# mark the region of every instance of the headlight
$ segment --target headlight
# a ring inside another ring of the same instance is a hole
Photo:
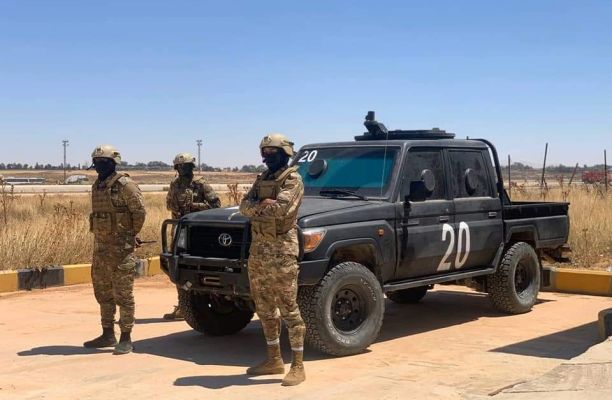
[[[187,247],[187,237],[186,228],[182,228],[181,230],[180,228],[179,234],[177,240],[177,247],[182,249],[186,249]]]
[[[307,229],[302,232],[304,249],[303,247],[304,253],[312,252],[316,249],[323,239],[326,233],[326,229]]]

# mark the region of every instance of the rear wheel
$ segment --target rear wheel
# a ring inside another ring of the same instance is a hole
[[[386,293],[387,298],[388,298],[395,303],[402,304],[412,304],[417,303],[426,295],[429,288],[428,286],[422,286],[420,287],[412,288]]]
[[[495,273],[487,277],[487,287],[493,306],[500,311],[511,314],[517,314],[529,312],[537,301],[540,285],[540,270],[538,258],[532,246],[524,242],[518,242],[505,250],[502,260]]]
[[[230,335],[238,332],[244,328],[251,320],[253,316],[253,312],[247,309],[238,308],[232,300],[228,300],[223,296],[206,294],[202,294],[192,291],[179,290],[179,304],[184,313],[185,320],[194,330],[215,336]]]
[[[354,262],[345,262],[337,265],[330,270],[318,285],[299,288],[298,300],[301,313],[307,326],[306,337],[306,343],[324,353],[335,355],[349,355],[361,352],[369,346],[377,337],[381,327],[384,313],[384,296],[380,285],[374,274],[361,264]]]

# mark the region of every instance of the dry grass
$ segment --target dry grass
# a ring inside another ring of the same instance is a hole
[[[175,170],[162,171],[148,170],[130,170],[126,171],[138,184],[168,184],[176,175]],[[42,177],[46,179],[46,184],[60,184],[63,180],[63,170],[0,170],[0,175],[6,177]],[[254,173],[232,172],[203,172],[201,175],[210,183],[252,183],[258,175]],[[96,174],[95,170],[72,170],[67,172],[67,176],[74,175],[86,175],[90,185],[96,180]],[[199,172],[196,172],[196,176],[200,176]]]
[[[88,215],[90,211],[90,197],[84,194],[48,195],[13,195],[0,189],[0,269],[9,269],[90,262],[92,250],[92,236],[88,231]],[[569,242],[573,250],[571,266],[586,268],[605,269],[612,264],[612,194],[604,195],[601,188],[579,185],[568,190],[567,185],[542,192],[538,188],[513,187],[512,194],[513,200],[534,200],[561,201],[566,200],[571,203],[570,210],[571,229]],[[145,225],[140,235],[143,240],[159,240],[161,222],[170,216],[165,209],[165,194],[147,193],[145,197],[148,213]],[[140,257],[156,255],[160,252],[160,243],[142,246],[136,253]],[[236,188],[229,186],[230,193],[222,196],[223,205],[234,205],[241,193],[234,193]],[[3,220],[6,211],[7,221]]]
[[[9,193],[5,196],[8,221],[5,221],[0,209],[0,270],[91,262],[93,243],[93,237],[89,232],[88,216],[91,208],[89,195],[83,194],[51,195],[13,195]],[[139,236],[144,240],[157,240],[157,243],[144,245],[135,251],[138,257],[157,256],[162,248],[159,241],[161,222],[171,216],[165,208],[165,193],[144,193],[147,210],[146,222]],[[232,204],[227,195],[220,194],[223,205]],[[3,194],[0,188],[0,199]]]
[[[593,269],[606,269],[612,266],[612,193],[606,194],[601,186],[585,185],[573,186],[569,188],[562,184],[553,189],[543,190],[536,188],[513,187],[512,194],[512,200],[553,201],[565,201],[570,202],[570,229],[569,244],[572,249],[571,266],[575,267]]]

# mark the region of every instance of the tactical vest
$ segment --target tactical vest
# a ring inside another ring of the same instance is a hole
[[[99,187],[98,180],[92,187],[92,212],[90,215],[90,230],[98,239],[120,235],[134,235],[131,215],[126,205],[122,206],[113,204],[113,198],[119,199],[120,185],[125,184],[119,180],[129,175],[121,173],[116,173],[108,182],[104,187]]]
[[[172,204],[173,212],[177,214],[180,217],[190,213],[190,207],[193,202],[202,202],[197,199],[203,196],[203,190],[201,190],[204,181],[200,178],[194,179],[186,186],[182,186],[179,177],[175,182],[175,188],[172,197]]]
[[[251,217],[251,223],[253,240],[272,240],[276,239],[277,235],[285,234],[295,227],[297,219],[297,209],[292,213],[279,218],[271,217]],[[290,174],[297,171],[297,167],[291,167],[282,172],[278,177],[272,180],[264,180],[260,177],[255,181],[253,190],[258,200],[271,199],[276,200],[278,194]]]

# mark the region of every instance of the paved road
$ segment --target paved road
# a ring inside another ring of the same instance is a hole
[[[246,368],[264,356],[264,343],[259,322],[254,321],[237,335],[226,337],[206,337],[191,330],[182,322],[166,322],[159,317],[175,303],[176,290],[162,275],[137,281],[137,324],[134,331],[136,354],[113,356],[108,350],[92,351],[81,348],[81,343],[99,333],[97,308],[90,285],[84,285],[0,296],[0,395],[0,399],[213,399],[399,399],[462,399],[487,395],[518,383],[535,379],[598,343],[596,320],[598,311],[612,306],[611,298],[543,293],[540,302],[530,314],[506,316],[493,311],[484,295],[454,286],[438,286],[418,305],[396,305],[388,301],[384,323],[379,339],[366,353],[345,358],[330,358],[306,351],[307,382],[291,389],[279,386],[282,376],[248,378],[244,373]],[[282,338],[285,360],[290,360],[286,332]]]
[[[86,193],[91,192],[91,185],[14,185],[14,193],[21,193]],[[169,186],[168,184],[141,184],[140,187],[143,192],[158,192],[167,191]],[[216,192],[227,192],[228,188],[226,184],[210,184]],[[251,185],[249,184],[239,184],[239,190],[244,191],[249,189]]]

